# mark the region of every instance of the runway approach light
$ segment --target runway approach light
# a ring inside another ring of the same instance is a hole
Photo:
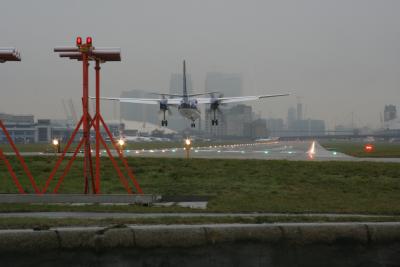
[[[190,139],[186,139],[185,141],[185,145],[190,146],[191,144],[191,140]]]
[[[61,151],[60,141],[56,138],[52,140],[52,145],[54,146],[55,152],[56,153],[60,153]]]
[[[315,156],[316,152],[315,145],[315,141],[313,141],[310,148],[307,153],[310,159],[313,159]],[[290,152],[292,151],[289,151],[289,154],[291,154]]]
[[[372,144],[366,144],[364,147],[365,152],[369,153],[373,151],[374,149],[374,145]]]
[[[53,139],[52,143],[54,146],[58,146],[59,144],[59,140],[57,139]]]
[[[184,149],[186,152],[186,158],[189,159],[190,150],[192,149],[192,143],[190,139],[188,137],[186,140],[185,138],[184,145]]]
[[[125,144],[125,142],[122,138],[118,140],[118,145],[122,148]]]

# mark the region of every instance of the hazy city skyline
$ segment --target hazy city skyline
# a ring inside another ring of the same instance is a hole
[[[264,117],[287,118],[288,107],[297,105],[297,95],[303,103],[304,116],[326,120],[330,128],[335,124],[350,124],[352,111],[358,124],[379,126],[379,114],[383,112],[385,104],[400,105],[400,62],[399,58],[400,32],[399,1],[340,0],[336,1],[306,0],[302,1],[193,1],[49,1],[18,1],[4,0],[1,5],[4,12],[0,18],[1,46],[16,46],[21,53],[22,62],[0,64],[1,95],[0,112],[20,114],[32,114],[41,118],[66,118],[60,100],[71,98],[78,104],[81,96],[81,69],[79,63],[60,58],[52,51],[55,46],[74,45],[75,36],[92,36],[95,46],[117,46],[122,48],[122,62],[104,64],[102,70],[102,96],[119,96],[123,91],[142,90],[168,92],[171,73],[181,73],[183,59],[187,60],[187,71],[191,74],[194,92],[204,92],[206,72],[240,73],[243,78],[243,94],[266,94],[290,92],[293,96],[268,100],[252,105],[256,113],[261,111]]]

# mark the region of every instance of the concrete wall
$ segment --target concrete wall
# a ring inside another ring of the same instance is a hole
[[[1,266],[69,266],[73,265],[88,266],[400,266],[400,223],[328,223],[326,224],[278,224],[250,225],[152,226],[123,226],[107,228],[94,227],[88,228],[60,228],[42,231],[24,230],[0,230],[0,252]]]

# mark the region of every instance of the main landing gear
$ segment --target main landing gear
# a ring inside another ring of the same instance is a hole
[[[218,119],[213,119],[212,122],[213,127],[214,125],[217,126],[218,124]]]
[[[168,126],[168,121],[166,119],[166,113],[167,109],[165,108],[162,109],[163,113],[163,120],[161,121],[161,125],[164,126]]]
[[[191,128],[195,128],[195,123],[193,121],[191,124]]]
[[[212,125],[215,126],[213,125],[217,126],[218,124],[218,119],[216,118],[216,114],[217,108],[212,108],[213,114]]]

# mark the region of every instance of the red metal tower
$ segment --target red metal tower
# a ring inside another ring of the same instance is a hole
[[[115,48],[93,48],[91,36],[86,38],[86,43],[83,43],[82,38],[78,36],[75,47],[63,47],[55,48],[53,52],[61,52],[59,56],[82,61],[83,73],[83,89],[82,106],[83,112],[82,116],[48,178],[42,192],[45,193],[64,159],[66,154],[82,125],[83,131],[83,135],[71,158],[68,162],[53,191],[57,193],[66,175],[70,169],[81,147],[83,146],[84,154],[84,159],[83,168],[85,187],[84,193],[89,193],[90,183],[93,194],[100,194],[101,190],[100,157],[100,144],[104,147],[118,175],[121,182],[128,193],[132,194],[132,189],[129,183],[115,159],[103,137],[100,130],[100,125],[102,125],[112,144],[124,166],[125,170],[136,189],[137,193],[141,194],[143,193],[130,168],[127,161],[124,157],[122,151],[118,148],[114,139],[100,112],[100,64],[109,61],[121,61],[120,50]],[[96,81],[96,94],[95,98],[96,106],[96,113],[92,118],[89,113],[89,61],[95,61]],[[90,135],[90,131],[93,126],[96,135],[95,152],[95,172],[93,168]]]
[[[5,135],[8,142],[11,146],[23,169],[30,181],[35,193],[40,193],[39,189],[23,158],[19,152],[12,139],[6,128],[0,119],[0,127]],[[7,61],[21,61],[20,55],[18,51],[14,48],[0,48],[0,63],[3,63]],[[5,164],[19,192],[23,194],[26,193],[18,179],[9,161],[6,157],[3,151],[0,148],[0,158]]]

